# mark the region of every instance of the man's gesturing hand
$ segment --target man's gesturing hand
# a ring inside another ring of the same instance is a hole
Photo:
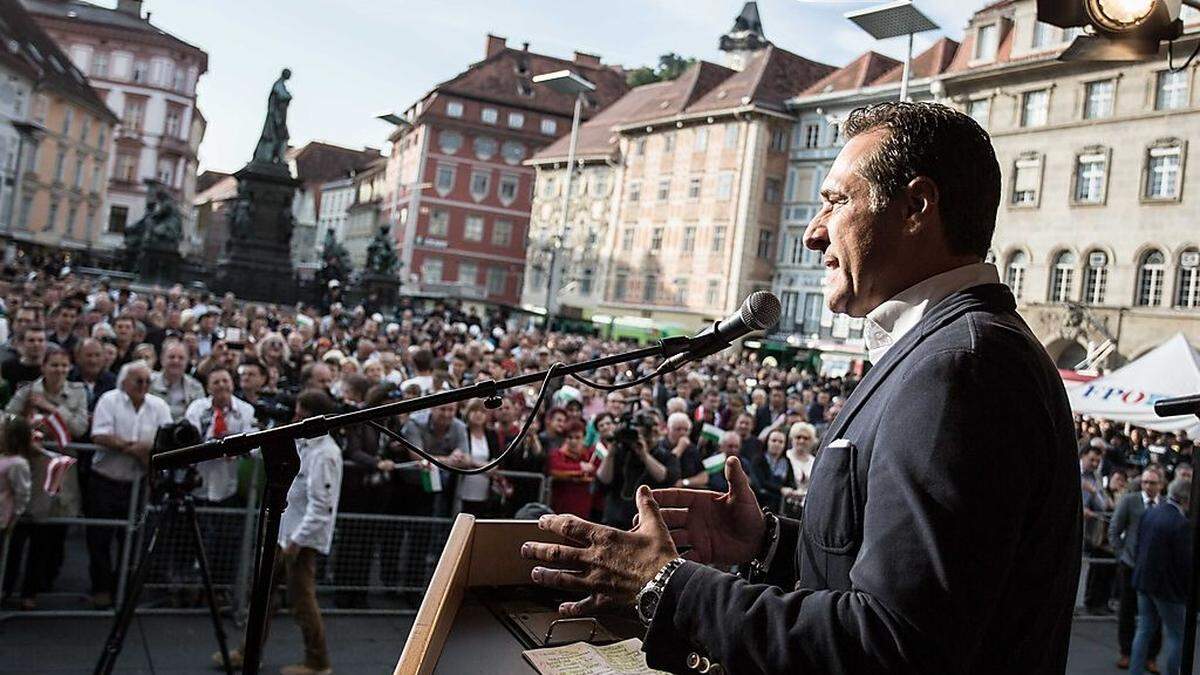
[[[765,528],[763,516],[747,477],[737,456],[726,459],[725,474],[729,487],[727,493],[719,494],[710,491],[673,488],[652,491],[653,497],[660,507],[659,515],[667,527],[676,547],[681,548],[692,547],[682,557],[701,563],[722,566],[744,563],[754,558],[760,551]]]
[[[632,604],[638,592],[669,562],[679,556],[647,486],[638,488],[636,497],[640,524],[628,532],[588,522],[572,515],[543,516],[539,521],[540,529],[555,532],[568,541],[567,545],[527,542],[521,548],[522,557],[548,563],[551,567],[536,566],[531,575],[536,584],[591,594],[581,602],[563,603],[559,610],[565,615],[579,615],[614,604]]]

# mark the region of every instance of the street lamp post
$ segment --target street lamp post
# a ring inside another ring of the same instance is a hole
[[[560,221],[551,246],[547,288],[545,325],[548,330],[551,326],[555,312],[554,304],[557,287],[557,265],[559,253],[562,248],[568,217],[579,125],[584,95],[596,89],[596,85],[568,69],[534,76],[533,83],[543,84],[558,92],[575,96],[573,116],[568,149],[567,170],[561,204]]]
[[[907,36],[907,51],[903,66],[900,94],[900,101],[907,100],[908,94],[914,37],[916,33],[939,29],[939,26],[922,13],[914,4],[912,0],[898,0],[886,4],[847,13],[845,17],[878,40]]]

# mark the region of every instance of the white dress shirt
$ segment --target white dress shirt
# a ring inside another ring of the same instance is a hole
[[[222,457],[197,463],[196,468],[202,480],[201,484],[193,493],[195,497],[212,502],[218,502],[229,498],[236,494],[238,485],[238,457]],[[248,403],[236,397],[232,397],[229,410],[223,412],[227,430],[225,435],[233,435],[255,430],[254,408]],[[192,402],[188,407],[184,418],[201,432],[204,441],[213,440],[214,415],[211,395]]]
[[[151,394],[146,395],[141,406],[135,409],[129,396],[123,390],[117,389],[104,393],[98,401],[93,415],[92,436],[110,435],[125,441],[146,442],[152,443],[159,428],[173,422],[167,402]],[[112,480],[128,482],[140,479],[144,473],[144,468],[140,461],[131,455],[102,448],[95,452],[92,464],[93,471]]]
[[[957,292],[981,285],[999,283],[999,275],[995,266],[989,263],[972,263],[928,278],[908,288],[868,313],[864,323],[864,338],[871,362],[877,365],[890,348],[919,323],[926,313],[947,297]]]
[[[287,547],[291,541],[302,547],[313,548],[323,554],[329,554],[340,493],[343,464],[341,449],[331,437],[327,434],[314,439],[302,439],[295,441],[300,458],[300,469],[289,490],[287,497],[287,506],[281,517],[278,543],[282,547]]]

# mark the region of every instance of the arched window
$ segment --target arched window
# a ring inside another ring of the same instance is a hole
[[[1022,251],[1018,250],[1011,254],[1007,263],[1005,281],[1011,290],[1015,298],[1020,299],[1022,294],[1028,262],[1027,255]]]
[[[1181,253],[1179,261],[1179,267],[1177,279],[1175,307],[1194,309],[1200,308],[1200,249],[1190,248]]]
[[[1156,249],[1146,252],[1141,258],[1138,270],[1138,276],[1137,295],[1134,303],[1138,306],[1158,307],[1162,305],[1164,283],[1166,268],[1166,258],[1162,252]]]
[[[1083,303],[1096,305],[1103,304],[1107,285],[1108,259],[1106,252],[1093,250],[1087,255],[1087,265],[1085,271]]]
[[[1078,262],[1077,257],[1073,252],[1064,250],[1059,252],[1053,259],[1054,263],[1052,268],[1049,298],[1050,302],[1065,302],[1070,300],[1072,295],[1074,276]]]

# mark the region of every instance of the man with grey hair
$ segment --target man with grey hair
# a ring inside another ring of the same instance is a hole
[[[132,361],[122,366],[117,377],[117,388],[102,395],[96,404],[91,431],[93,442],[102,448],[94,453],[84,513],[90,518],[123,519],[127,517],[134,484],[143,478],[158,428],[172,422],[170,411],[165,401],[149,393],[151,370],[143,361]],[[91,578],[94,604],[99,608],[111,607],[116,584],[111,546],[114,537],[122,538],[117,527],[88,527],[86,534],[90,560],[89,570]]]
[[[1049,673],[1065,671],[1081,556],[1081,502],[1073,420],[1061,377],[1038,340],[1017,312],[1015,299],[987,259],[1002,193],[1000,167],[986,131],[966,114],[936,103],[889,102],[855,110],[841,127],[847,139],[821,185],[822,206],[805,232],[805,246],[820,253],[826,270],[825,295],[829,310],[863,318],[871,368],[824,434],[801,521],[763,513],[738,456],[725,459],[726,494],[676,488],[638,493],[639,527],[623,532],[560,515],[542,518],[541,527],[564,537],[568,544],[525,543],[522,555],[542,562],[531,571],[534,583],[577,591],[585,598],[559,608],[572,616],[609,604],[633,604],[649,628],[643,643],[649,667],[669,671],[894,673]],[[1014,428],[1021,428],[1024,479],[1006,487],[1004,500],[995,499],[993,457],[1010,455]],[[754,572],[755,584],[720,570],[733,565]]]
[[[1133,583],[1138,595],[1137,630],[1133,641],[1129,672],[1139,675],[1144,672],[1153,634],[1157,629],[1162,631],[1162,652],[1166,660],[1166,673],[1180,673],[1182,646],[1192,565],[1192,532],[1187,518],[1191,491],[1191,481],[1177,478],[1169,486],[1167,500],[1143,515],[1139,529]]]
[[[674,484],[679,487],[702,487],[708,483],[697,445],[691,440],[692,422],[686,411],[669,412],[667,420],[667,435],[660,445],[678,459],[680,464],[680,479]]]

